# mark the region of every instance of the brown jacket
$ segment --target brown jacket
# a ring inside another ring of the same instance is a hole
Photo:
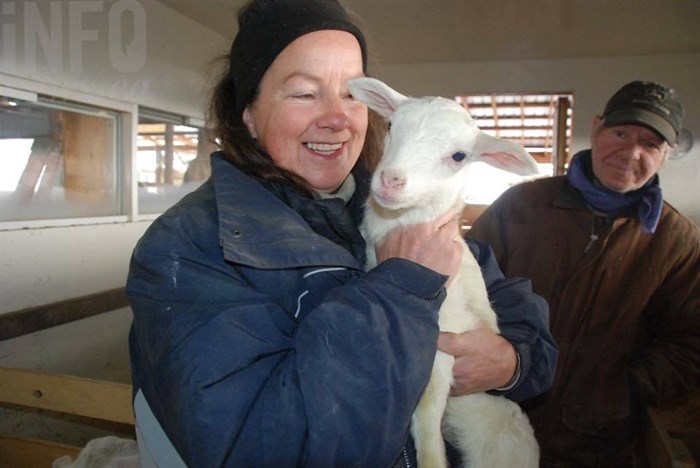
[[[548,393],[524,404],[542,447],[543,466],[626,466],[632,446],[632,438],[640,428],[643,405],[667,402],[700,385],[700,229],[666,202],[655,234],[642,234],[638,219],[622,218],[607,222],[585,207],[577,191],[569,186],[564,177],[554,177],[513,186],[478,218],[469,234],[490,244],[505,275],[531,277],[534,290],[550,303],[550,327],[560,349],[554,384]]]

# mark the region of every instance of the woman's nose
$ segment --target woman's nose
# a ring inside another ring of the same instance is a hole
[[[347,128],[349,125],[349,119],[347,111],[344,105],[343,99],[336,97],[327,97],[323,103],[323,111],[318,120],[318,126],[322,128],[329,128],[335,130],[341,130]]]

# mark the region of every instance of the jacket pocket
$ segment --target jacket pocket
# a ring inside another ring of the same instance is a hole
[[[604,436],[612,436],[624,434],[630,432],[630,411],[628,407],[622,408],[598,407],[574,405],[563,405],[562,410],[562,422],[564,426],[573,431],[589,435]]]

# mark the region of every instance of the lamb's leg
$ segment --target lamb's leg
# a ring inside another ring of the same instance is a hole
[[[529,468],[537,468],[539,464],[539,448],[532,428],[526,415],[517,404],[501,396],[496,396],[483,393],[476,393],[449,398],[443,423],[443,432],[445,437],[462,455],[465,466],[476,468],[510,467]]]
[[[443,468],[447,466],[445,448],[441,428],[441,422],[449,394],[454,357],[437,350],[431,377],[427,387],[413,415],[411,428],[411,432],[415,443],[419,468]]]

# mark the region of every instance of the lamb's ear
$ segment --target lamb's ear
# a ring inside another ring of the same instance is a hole
[[[514,143],[493,137],[479,130],[474,150],[474,154],[481,160],[492,166],[523,176],[538,174],[538,166],[536,160],[522,147]]]
[[[390,120],[391,116],[401,103],[405,102],[409,98],[399,93],[381,81],[373,78],[365,77],[350,78],[347,82],[348,88],[355,99],[364,103],[379,114],[386,120]]]

